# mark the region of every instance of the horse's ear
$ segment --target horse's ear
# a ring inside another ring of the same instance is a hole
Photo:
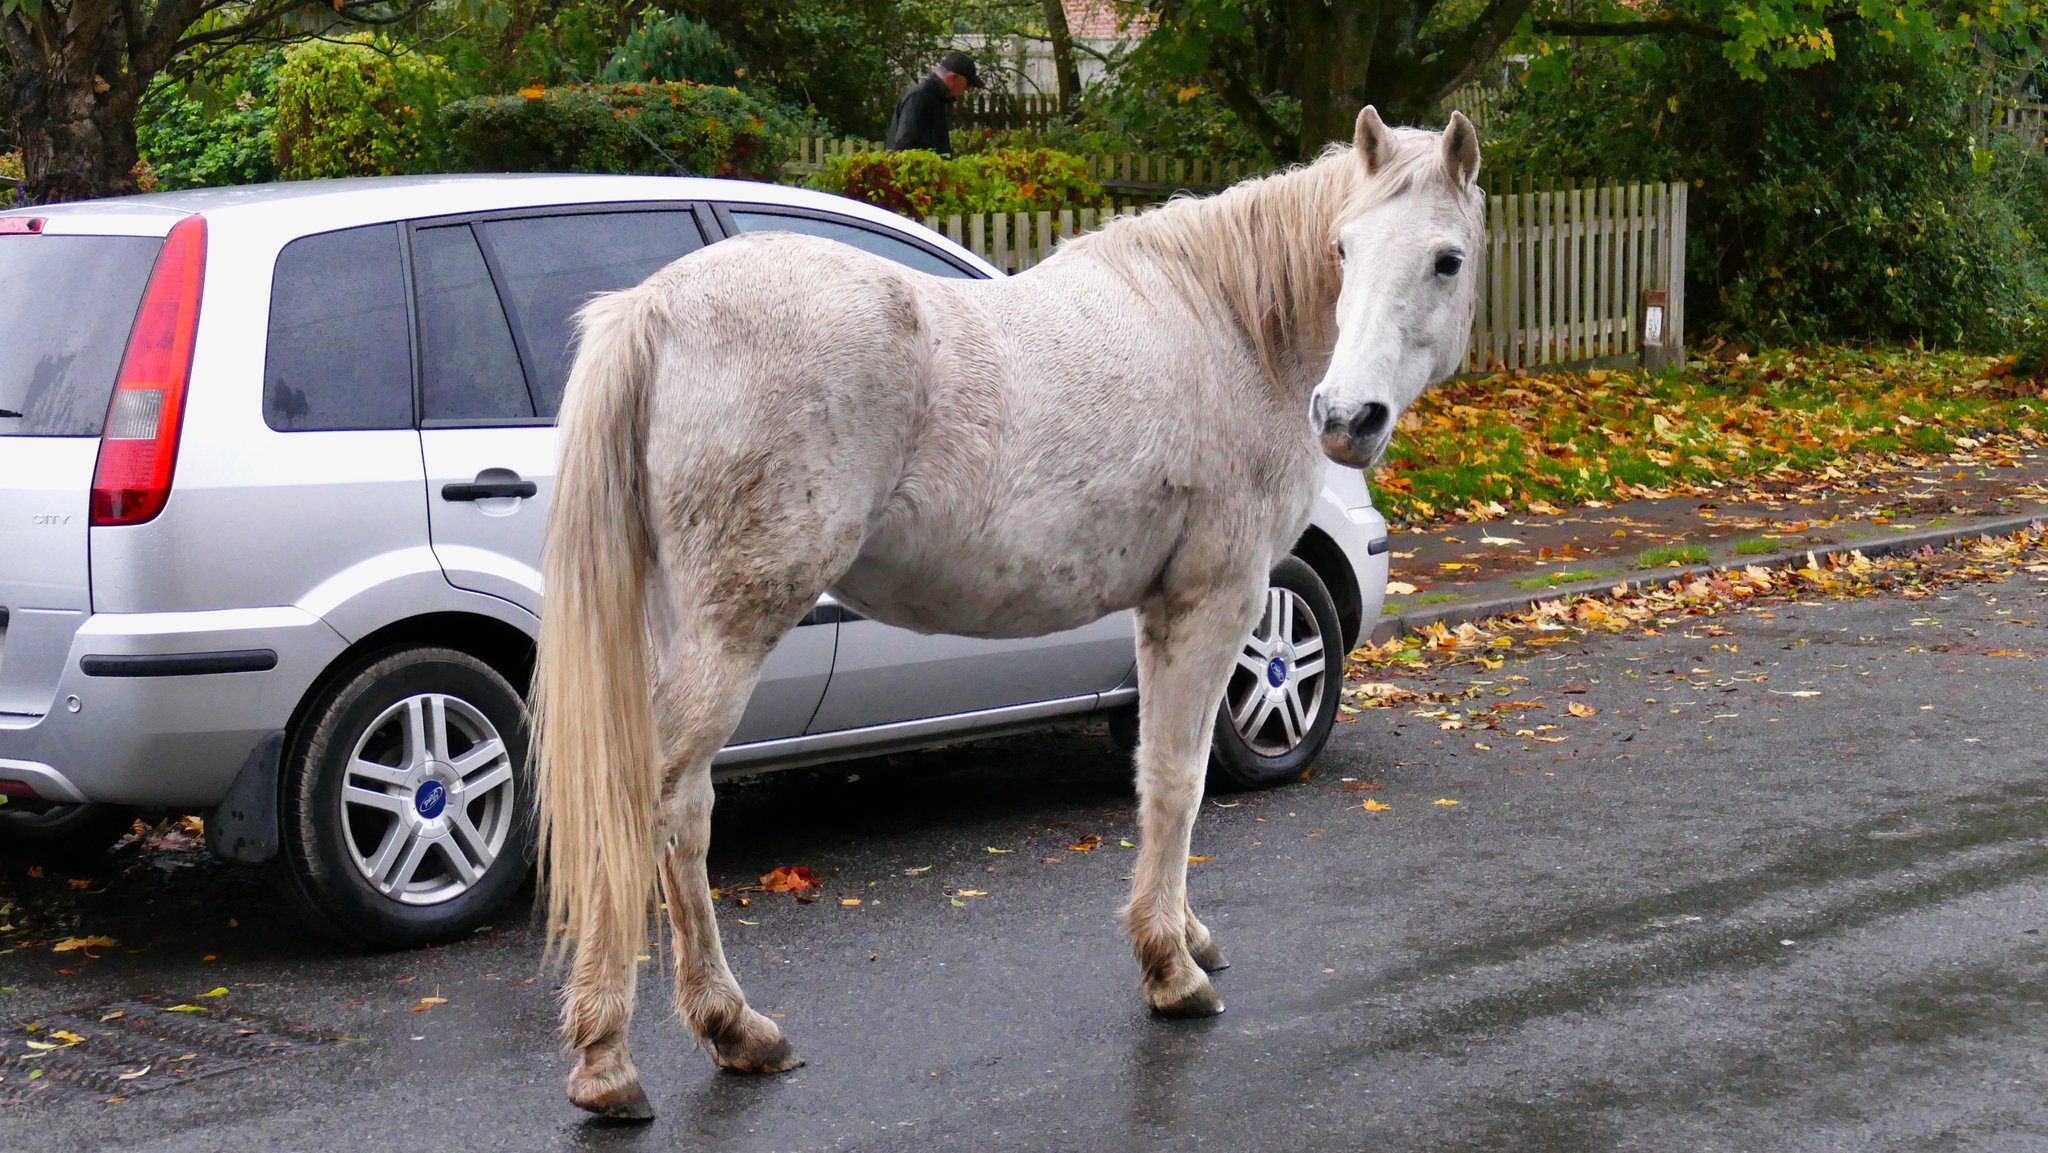
[[[1471,122],[1460,111],[1453,111],[1448,125],[1443,134],[1444,165],[1455,185],[1462,187],[1475,183],[1480,163],[1477,133]]]
[[[1372,105],[1367,105],[1361,109],[1356,121],[1354,136],[1354,150],[1364,162],[1368,175],[1376,174],[1392,154],[1393,144],[1392,134]]]

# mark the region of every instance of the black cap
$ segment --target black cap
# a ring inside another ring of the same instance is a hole
[[[978,77],[974,61],[967,53],[959,51],[952,51],[945,54],[939,62],[940,67],[965,79],[970,88],[985,88],[984,84]]]

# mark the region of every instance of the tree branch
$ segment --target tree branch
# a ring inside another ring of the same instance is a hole
[[[1488,4],[1472,22],[1439,38],[1433,36],[1420,45],[1418,57],[1429,62],[1417,70],[1416,75],[1431,101],[1436,101],[1470,79],[1484,62],[1493,57],[1529,9],[1533,0],[1489,0]]]
[[[1720,41],[1732,40],[1731,35],[1717,27],[1696,21],[1677,18],[1661,18],[1652,20],[1618,21],[1543,19],[1532,21],[1532,30],[1545,35],[1592,38],[1607,37],[1630,37],[1652,35],[1685,35]]]

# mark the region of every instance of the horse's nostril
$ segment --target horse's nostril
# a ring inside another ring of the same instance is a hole
[[[1368,402],[1350,420],[1350,433],[1354,439],[1362,441],[1375,439],[1385,432],[1390,421],[1390,407],[1378,402]]]

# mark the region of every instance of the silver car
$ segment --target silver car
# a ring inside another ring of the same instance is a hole
[[[556,458],[554,421],[573,351],[568,317],[591,294],[631,285],[676,258],[738,232],[782,228],[831,237],[945,277],[1000,275],[963,248],[882,210],[836,197],[764,184],[656,177],[467,176],[283,184],[114,199],[0,213],[0,597],[0,836],[85,838],[131,808],[204,812],[209,843],[224,858],[269,864],[309,922],[342,938],[391,947],[446,940],[478,925],[529,876],[532,835],[524,702],[543,597],[537,565]],[[1095,716],[1127,738],[1136,689],[1129,613],[1053,637],[997,642],[916,634],[861,618],[825,597],[779,646],[719,766],[726,771],[809,764]],[[1333,467],[1296,553],[1275,570],[1266,618],[1247,642],[1218,717],[1214,778],[1249,788],[1294,778],[1323,745],[1338,705],[1345,653],[1380,610],[1387,534],[1359,472]]]

